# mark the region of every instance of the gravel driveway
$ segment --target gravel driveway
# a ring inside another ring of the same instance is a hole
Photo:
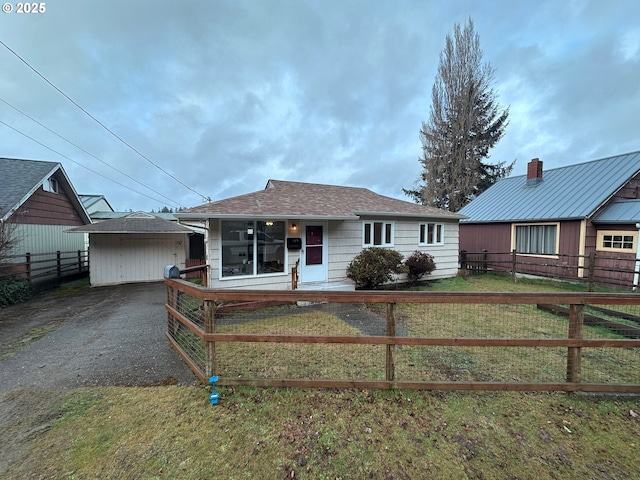
[[[140,386],[177,383],[188,384],[196,382],[195,376],[169,344],[165,336],[167,317],[165,308],[166,290],[163,282],[94,288],[82,287],[70,290],[56,290],[37,297],[29,302],[0,309],[0,393],[5,393],[17,387],[62,388],[115,385]]]

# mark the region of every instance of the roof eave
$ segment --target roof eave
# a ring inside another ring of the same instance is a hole
[[[342,221],[347,220],[353,220],[359,218],[355,215],[346,216],[324,215],[309,215],[291,214],[285,215],[279,214],[275,215],[267,214],[236,214],[230,213],[226,214],[218,213],[176,213],[175,215],[178,219],[193,220],[226,219],[247,219],[286,220],[294,219],[297,220],[338,220]]]

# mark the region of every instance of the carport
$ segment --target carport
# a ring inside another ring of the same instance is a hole
[[[92,286],[116,285],[116,284],[159,281],[163,279],[164,267],[169,264],[184,268],[188,257],[188,236],[194,232],[187,227],[156,217],[155,215],[143,212],[137,212],[126,216],[109,220],[96,224],[82,226],[67,230],[67,232],[80,232],[89,234],[89,243],[90,281]]]

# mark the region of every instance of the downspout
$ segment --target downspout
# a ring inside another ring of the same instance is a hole
[[[639,271],[640,269],[640,249],[638,244],[638,240],[636,240],[636,258],[634,275],[633,286],[633,290],[636,291],[638,287],[638,283],[640,275]],[[636,227],[638,230],[638,239],[640,239],[640,223],[636,223]]]

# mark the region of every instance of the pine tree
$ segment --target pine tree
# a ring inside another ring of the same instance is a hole
[[[513,167],[513,162],[507,166],[502,162],[495,164],[488,163],[489,151],[502,137],[508,124],[509,108],[502,110],[496,99],[496,93],[492,88],[494,71],[490,64],[483,62],[478,35],[474,30],[473,20],[469,19],[463,30],[458,23],[454,27],[453,36],[447,35],[444,49],[440,55],[438,71],[432,90],[432,102],[429,121],[423,123],[420,131],[423,153],[420,159],[423,169],[418,181],[416,190],[404,190],[405,194],[414,198],[417,202],[453,211],[457,211],[499,179],[508,175]]]

